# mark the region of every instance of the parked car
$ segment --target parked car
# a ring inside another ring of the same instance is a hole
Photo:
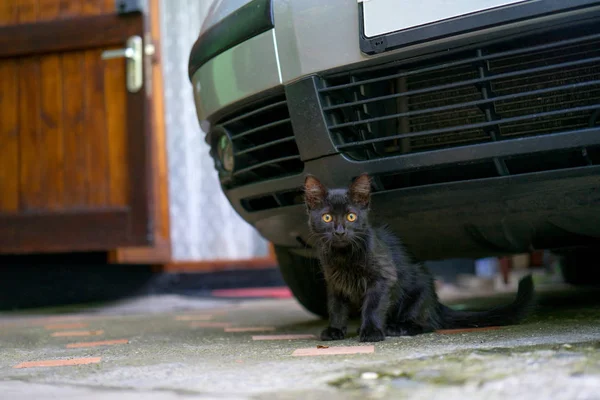
[[[600,1],[584,0],[554,1],[472,0],[422,0],[418,6],[397,0],[224,0],[215,2],[189,58],[189,75],[193,86],[198,117],[206,135],[224,193],[239,214],[275,245],[283,276],[300,302],[312,311],[323,315],[325,290],[309,237],[301,190],[305,174],[314,174],[328,186],[345,186],[363,171],[374,177],[373,207],[376,220],[388,223],[417,257],[426,260],[522,253],[537,249],[565,250],[572,282],[598,280],[600,269],[590,264],[590,249],[600,239]]]

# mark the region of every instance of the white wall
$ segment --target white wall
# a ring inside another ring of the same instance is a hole
[[[220,190],[216,172],[196,116],[191,85],[187,73],[189,52],[200,31],[202,22],[211,4],[211,0],[160,0],[162,50],[161,59],[164,77],[167,139],[169,167],[169,183],[171,234],[173,258],[177,260],[241,259],[265,256],[268,252],[267,242],[236,214]]]

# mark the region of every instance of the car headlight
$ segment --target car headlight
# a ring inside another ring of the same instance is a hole
[[[215,162],[215,166],[221,176],[231,176],[235,168],[235,152],[233,142],[232,142],[230,133],[223,126],[214,126],[210,135],[212,136],[211,143],[211,154]]]
[[[222,169],[227,172],[231,172],[234,170],[235,164],[233,145],[230,138],[224,133],[218,138],[217,151],[217,156],[219,160]]]

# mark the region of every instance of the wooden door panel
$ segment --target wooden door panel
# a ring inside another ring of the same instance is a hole
[[[0,105],[3,111],[2,131],[7,138],[7,149],[3,141],[2,174],[3,203],[8,202],[8,210],[0,207],[0,211],[16,211],[15,202],[21,212],[69,209],[73,207],[126,206],[129,200],[128,191],[129,184],[127,150],[127,94],[124,90],[125,70],[123,60],[119,59],[105,61],[101,59],[101,49],[67,54],[19,58],[15,66],[14,60],[0,61],[0,77],[3,87],[3,94]],[[14,171],[19,171],[19,182],[15,182]]]
[[[19,207],[19,116],[16,106],[19,102],[19,82],[13,77],[17,76],[18,64],[17,60],[0,60],[0,108],[1,112],[0,123],[0,212],[17,212]],[[9,25],[18,22],[17,10],[13,2],[14,0],[0,2],[0,25]]]
[[[129,179],[129,171],[128,146],[127,137],[122,133],[127,131],[128,114],[135,112],[127,103],[128,97],[123,89],[123,85],[126,80],[126,71],[122,59],[105,60],[102,65],[104,66],[104,94],[111,94],[110,97],[106,96],[104,100],[105,122],[105,128],[108,138],[107,145],[108,185],[108,205],[126,205],[131,200],[128,195]],[[133,149],[135,153],[143,149]],[[139,129],[138,126],[132,129]]]
[[[38,0],[3,0],[0,9],[0,164],[0,253],[44,251],[108,250],[120,247],[152,244],[151,226],[150,129],[146,114],[151,99],[144,87],[136,94],[126,91],[126,64],[124,58],[104,60],[100,57],[104,50],[125,47],[126,39],[135,34],[144,38],[144,16],[140,14],[121,16],[115,14],[113,0],[85,1]]]
[[[129,200],[128,151],[127,134],[127,93],[124,89],[125,67],[122,59],[101,60],[102,49],[54,55],[18,58],[16,66],[13,60],[0,60],[0,77],[3,86],[2,115],[9,117],[1,124],[6,136],[15,136],[15,126],[18,126],[18,138],[7,141],[12,151],[2,148],[8,157],[2,160],[2,174],[7,175],[8,186],[2,183],[3,192],[10,191],[10,196],[2,196],[4,201],[15,203],[14,198],[20,198],[20,211],[64,210],[72,207],[101,206],[127,206]],[[20,171],[20,183],[9,182],[14,170]],[[19,77],[15,86],[13,75]],[[19,106],[14,108],[16,98]]]
[[[153,223],[154,243],[150,246],[120,248],[110,253],[110,261],[117,263],[139,263],[162,264],[171,262],[170,221],[169,214],[167,146],[164,116],[163,79],[161,65],[161,45],[159,5],[159,0],[148,0],[147,5],[149,16],[147,20],[147,33],[150,37],[155,48],[155,53],[152,60],[151,74],[146,75],[151,81],[152,104],[148,120],[152,125],[152,137],[150,150],[151,154],[153,177],[152,195],[153,201]]]
[[[0,186],[1,190],[0,201],[0,212],[17,212],[19,208],[19,125],[17,107],[19,100],[18,92],[19,88],[18,82],[14,78],[18,69],[18,62],[10,60],[6,62],[0,62],[0,110],[3,110],[0,119]],[[14,77],[10,79],[5,79],[5,77]]]
[[[38,70],[38,76],[31,80],[39,85],[40,100],[39,121],[37,133],[39,137],[37,154],[40,160],[38,167],[42,181],[41,196],[31,200],[39,202],[40,206],[50,210],[61,210],[62,206],[65,182],[64,181],[64,145],[63,134],[64,130],[63,121],[63,91],[61,54],[49,54],[39,58]],[[60,16],[59,2],[51,0],[39,0],[37,14],[37,20],[55,20]],[[30,117],[33,110],[19,110],[24,115],[36,120],[35,116]],[[21,166],[28,161],[34,164],[35,160],[22,159]]]
[[[86,194],[86,204],[96,206],[102,206],[109,204],[109,172],[110,168],[108,160],[108,135],[107,128],[108,124],[106,110],[105,90],[106,86],[105,77],[105,66],[100,57],[102,50],[91,50],[81,55],[84,62],[83,74],[85,78],[84,87],[83,116],[86,141],[86,171],[88,182]],[[122,87],[118,90],[123,91]]]
[[[18,108],[19,124],[18,128],[19,142],[19,198],[20,210],[42,208],[43,198],[43,184],[42,167],[47,154],[40,154],[41,142],[41,118],[31,115],[41,109],[41,103],[39,87],[40,66],[38,57],[18,59],[18,69],[17,76],[19,89],[18,93],[19,97]],[[3,75],[0,79],[13,79]]]
[[[75,52],[62,54],[62,69],[61,77],[64,88],[68,88],[68,95],[63,97],[63,126],[69,127],[63,131],[64,149],[64,181],[70,183],[64,186],[63,204],[65,208],[81,207],[87,204],[92,204],[89,200],[89,185],[91,164],[89,160],[90,147],[88,143],[89,138],[86,134],[85,125],[86,94],[85,53]]]

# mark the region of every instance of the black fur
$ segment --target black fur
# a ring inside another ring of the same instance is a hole
[[[305,202],[307,206],[311,236],[315,238],[328,289],[329,325],[321,334],[321,340],[339,340],[344,338],[347,332],[347,323],[350,315],[360,313],[362,322],[359,331],[359,341],[364,342],[384,341],[385,336],[401,336],[418,334],[445,328],[477,327],[514,324],[523,319],[532,306],[534,291],[531,275],[521,280],[516,300],[512,304],[481,312],[466,312],[453,310],[439,303],[435,290],[433,277],[423,264],[412,261],[400,242],[386,227],[374,228],[369,222],[369,207],[371,187],[369,175],[363,174],[354,181],[348,189],[326,189],[314,176],[308,176],[305,181]],[[348,220],[348,213],[354,213],[357,218],[353,221]],[[331,220],[324,221],[324,214],[331,216]]]

